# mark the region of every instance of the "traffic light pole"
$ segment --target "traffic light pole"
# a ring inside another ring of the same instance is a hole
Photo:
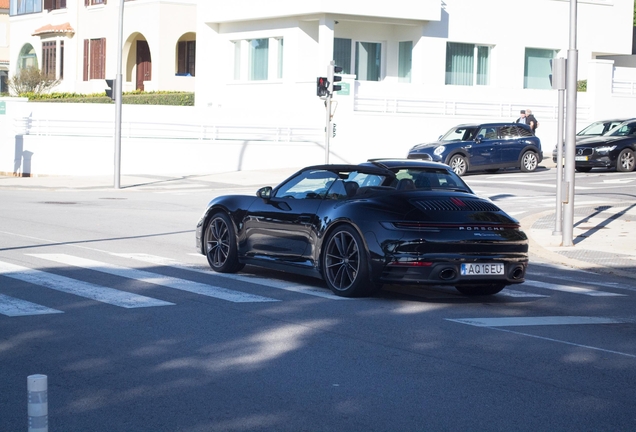
[[[567,59],[567,75],[566,79],[567,97],[566,123],[565,130],[565,184],[567,188],[567,192],[566,201],[563,212],[563,227],[562,246],[573,246],[574,205],[575,177],[576,123],[577,97],[577,82],[578,52],[576,48],[577,28],[577,0],[570,0],[570,41]]]
[[[329,164],[330,145],[331,129],[331,103],[332,99],[331,95],[327,95],[326,100],[325,98],[326,115],[325,138],[325,164]]]
[[[115,116],[115,135],[114,164],[114,189],[120,189],[121,163],[121,133],[122,111],[122,68],[123,34],[124,0],[120,0],[118,32],[118,39],[117,72],[114,91],[116,96],[115,102],[116,109]]]

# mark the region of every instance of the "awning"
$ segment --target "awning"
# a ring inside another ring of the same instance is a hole
[[[40,36],[49,34],[70,33],[74,35],[75,31],[68,22],[63,24],[55,25],[48,24],[35,30],[32,36]]]

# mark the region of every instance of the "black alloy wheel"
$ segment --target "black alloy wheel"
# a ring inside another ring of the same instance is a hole
[[[636,162],[635,161],[635,157],[634,152],[630,149],[627,148],[622,150],[618,156],[617,161],[617,171],[624,172],[630,172],[634,170]]]
[[[376,287],[371,281],[368,274],[367,255],[361,238],[355,229],[346,225],[335,228],[326,240],[322,257],[322,264],[323,276],[329,288],[337,295],[345,297],[357,297],[372,294]]]
[[[204,242],[206,255],[209,265],[214,271],[222,273],[234,273],[239,271],[245,266],[238,261],[236,237],[231,221],[225,213],[218,212],[212,216],[204,231]]]
[[[506,285],[504,284],[496,284],[468,285],[459,285],[455,287],[461,294],[468,296],[474,296],[493,295],[498,293],[504,289]]]

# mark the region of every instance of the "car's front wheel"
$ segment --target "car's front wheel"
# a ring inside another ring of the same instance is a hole
[[[356,297],[373,294],[377,287],[370,279],[368,265],[367,254],[361,238],[353,227],[346,225],[342,225],[329,234],[326,240],[322,256],[322,269],[324,278],[328,286],[336,295],[346,297]]]
[[[635,161],[635,156],[633,151],[629,149],[623,149],[620,153],[617,159],[617,171],[626,172],[630,172],[634,170],[636,162]]]
[[[460,155],[454,155],[449,160],[448,164],[455,173],[460,176],[464,175],[467,171],[468,165],[466,158]]]
[[[461,294],[468,296],[474,296],[493,295],[498,293],[505,288],[505,284],[485,284],[481,285],[459,285],[455,287]]]
[[[205,252],[209,265],[214,271],[222,273],[233,273],[237,272],[243,268],[245,264],[239,263],[236,240],[236,235],[230,218],[224,213],[218,212],[211,217],[205,229],[204,240]]]
[[[529,150],[522,155],[521,162],[521,170],[524,172],[531,172],[535,171],[539,163],[537,154],[533,151]]]

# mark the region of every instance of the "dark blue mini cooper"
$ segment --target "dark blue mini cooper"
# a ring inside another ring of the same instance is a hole
[[[453,127],[436,142],[416,145],[408,153],[408,159],[422,159],[445,163],[451,167],[456,174],[463,175],[467,172],[483,170],[493,172],[503,168],[519,168],[525,172],[533,172],[542,160],[542,152],[540,139],[533,134],[527,125],[514,123],[489,123],[487,124],[464,124]]]

